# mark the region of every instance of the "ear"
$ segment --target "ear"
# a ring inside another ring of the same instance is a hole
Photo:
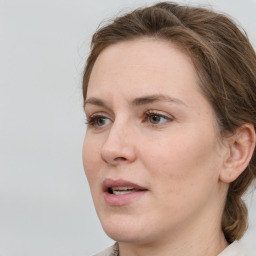
[[[226,183],[230,183],[237,179],[241,173],[245,170],[249,163],[252,157],[255,147],[255,132],[254,128],[252,124],[245,124],[237,129],[235,133],[232,137],[228,138],[228,153],[224,161],[224,166],[220,173],[220,180]]]

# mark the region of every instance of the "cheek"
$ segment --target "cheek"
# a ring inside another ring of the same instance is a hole
[[[215,158],[213,152],[213,145],[210,143],[207,144],[196,139],[185,140],[176,136],[169,140],[162,141],[161,145],[156,149],[151,150],[149,145],[144,144],[148,149],[145,154],[145,159],[149,160],[146,166],[148,173],[151,177],[151,186],[155,204],[155,209],[158,209],[156,215],[167,222],[171,221],[179,223],[180,220],[184,220],[188,216],[202,209],[207,202],[213,199],[216,194],[218,180],[217,169],[212,163]],[[172,216],[172,220],[168,220],[170,215]],[[147,163],[144,160],[144,165]]]
[[[213,177],[217,180],[217,167],[215,171],[213,162],[217,161],[215,152],[215,143],[212,136],[207,136],[208,140],[203,140],[199,134],[192,137],[182,133],[182,136],[177,136],[167,137],[159,142],[157,147],[153,147],[149,145],[144,144],[147,149],[144,153],[144,164],[151,173],[155,180],[161,186],[167,190],[181,195],[192,189],[200,188],[201,184],[199,183],[205,183],[213,181]]]
[[[100,154],[99,144],[95,142],[95,140],[90,139],[90,137],[86,135],[83,146],[83,156],[82,154],[83,160],[83,164],[86,176],[87,176],[88,181],[91,188],[93,187],[92,184],[96,182],[94,181],[97,181],[99,173],[99,172],[96,171],[99,170],[100,160],[99,158]]]

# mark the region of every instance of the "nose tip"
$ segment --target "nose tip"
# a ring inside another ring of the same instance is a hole
[[[114,165],[124,162],[133,162],[135,159],[135,150],[134,148],[135,146],[132,140],[129,140],[126,130],[126,137],[123,132],[122,134],[113,130],[112,129],[109,133],[107,138],[104,144],[101,149],[101,156],[104,161],[109,164]]]
[[[113,146],[115,145],[110,146],[109,144],[105,144],[102,149],[101,152],[101,156],[104,161],[109,164],[114,165],[124,162],[133,162],[135,158],[135,155],[131,146],[127,147],[128,146],[124,146],[118,147],[118,145]]]

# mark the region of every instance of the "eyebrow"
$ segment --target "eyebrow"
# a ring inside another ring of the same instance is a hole
[[[184,102],[179,99],[165,95],[161,94],[153,94],[155,95],[150,95],[142,97],[136,98],[132,101],[132,105],[138,106],[140,105],[144,105],[155,102],[163,101],[169,103],[175,103],[180,104],[186,106],[187,106]]]
[[[155,95],[150,95],[136,98],[131,101],[130,104],[136,106],[146,105],[151,103],[163,101],[169,103],[176,103],[182,105],[187,106],[184,102],[179,99],[171,97],[166,95],[160,94],[153,94]],[[107,108],[108,109],[110,109],[110,107],[102,100],[98,98],[93,97],[86,100],[85,99],[84,106],[85,106],[88,104],[90,104]]]

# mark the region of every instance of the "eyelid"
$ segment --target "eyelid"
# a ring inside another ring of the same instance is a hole
[[[145,112],[145,115],[157,115],[165,118],[168,119],[172,120],[175,119],[173,116],[164,112],[156,110],[149,110]]]
[[[86,118],[89,119],[95,117],[102,117],[106,118],[111,119],[108,114],[104,113],[106,112],[99,111],[97,112],[93,112],[92,114],[90,113],[87,114],[86,112]]]

